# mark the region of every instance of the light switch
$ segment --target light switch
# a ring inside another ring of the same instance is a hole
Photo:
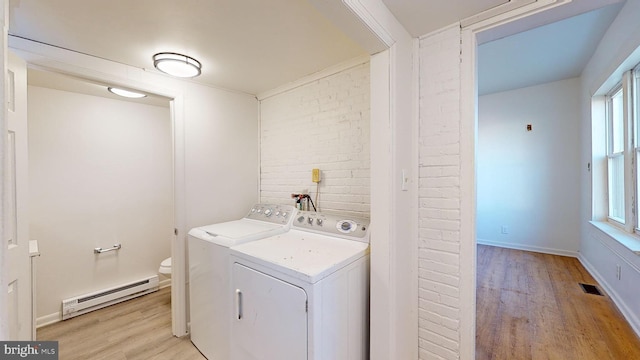
[[[403,191],[408,191],[408,186],[409,180],[406,169],[402,169],[401,189]]]

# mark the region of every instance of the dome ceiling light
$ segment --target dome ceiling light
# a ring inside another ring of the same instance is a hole
[[[202,66],[200,62],[193,58],[182,54],[167,52],[161,52],[163,53],[158,53],[153,56],[154,66],[160,71],[176,77],[187,78],[195,77],[200,75]]]
[[[123,89],[114,87],[107,87],[108,91],[112,93],[123,97],[132,98],[143,98],[147,96],[146,94],[141,93]]]

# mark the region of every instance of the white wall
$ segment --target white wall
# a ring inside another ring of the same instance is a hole
[[[580,118],[579,96],[580,82],[577,78],[514,90],[479,97],[477,163],[477,232],[478,242],[498,246],[565,255],[576,256],[579,245],[579,183],[580,158],[579,149],[580,140],[579,123]],[[526,124],[532,124],[532,131],[526,131]],[[502,234],[502,226],[507,226],[507,234]]]
[[[160,262],[171,255],[171,242],[173,230],[173,185],[171,120],[169,108],[147,105],[31,86],[28,90],[30,201],[30,237],[38,240],[41,256],[38,260],[37,286],[37,316],[41,317],[58,313],[63,299],[122,284],[156,274]],[[117,243],[123,244],[121,250],[100,255],[93,254],[94,247],[108,248]]]
[[[608,234],[598,229],[588,222],[593,219],[600,219],[603,211],[593,206],[604,206],[602,186],[606,186],[606,163],[602,156],[604,143],[603,126],[595,121],[592,125],[592,118],[602,119],[602,114],[592,113],[592,97],[602,95],[620,81],[622,73],[640,62],[640,24],[637,20],[637,16],[640,12],[640,0],[628,0],[603,37],[594,54],[583,71],[580,96],[581,112],[581,170],[580,174],[581,192],[580,224],[581,228],[580,249],[580,260],[594,276],[612,298],[618,307],[630,322],[637,334],[640,334],[640,304],[637,300],[640,295],[640,291],[636,285],[640,282],[640,256],[632,252]],[[621,279],[616,276],[617,266],[621,266]],[[603,107],[596,104],[593,111],[603,111]],[[592,172],[586,171],[587,163],[592,163]],[[637,238],[632,241],[638,242]]]
[[[242,218],[250,210],[251,206],[259,201],[258,187],[259,171],[259,106],[256,97],[193,84],[189,84],[185,89],[185,181],[186,203],[186,229],[209,224]]]
[[[419,350],[420,359],[458,359],[463,350],[459,335],[463,332],[463,307],[468,306],[461,297],[461,267],[470,265],[461,262],[462,197],[461,186],[461,152],[460,80],[461,76],[460,59],[460,27],[455,25],[420,38],[420,104],[420,137],[419,234]]]
[[[294,204],[291,193],[309,193],[315,202],[316,184],[311,181],[311,169],[318,168],[322,171],[319,187],[318,210],[330,212],[347,213],[368,218],[370,202],[370,145],[369,136],[370,102],[369,61],[261,100],[260,104],[261,118],[261,185],[260,194],[262,203]]]

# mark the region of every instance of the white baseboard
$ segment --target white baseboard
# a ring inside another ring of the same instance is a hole
[[[39,317],[36,320],[36,329],[48,325],[56,323],[62,321],[62,311]],[[171,286],[171,278],[166,278],[158,282],[159,290]]]
[[[578,251],[570,251],[566,250],[534,246],[522,244],[502,242],[484,239],[477,239],[478,244],[520,250],[536,252],[548,254],[564,256],[573,257],[578,258]]]
[[[640,321],[616,292],[613,287],[610,286],[591,263],[581,254],[577,257],[581,263],[585,268],[594,278],[612,300],[618,309],[623,315],[634,331],[640,338]]]
[[[171,285],[171,279],[164,276],[160,276],[161,281],[160,279],[158,286],[159,284],[159,289],[161,289],[172,286]]]
[[[43,316],[36,319],[36,328],[38,328],[55,323],[62,321],[62,311]]]

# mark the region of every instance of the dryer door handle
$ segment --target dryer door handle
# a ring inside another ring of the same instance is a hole
[[[235,291],[236,303],[236,316],[237,320],[242,320],[243,313],[242,308],[242,293],[240,289],[236,289]]]

